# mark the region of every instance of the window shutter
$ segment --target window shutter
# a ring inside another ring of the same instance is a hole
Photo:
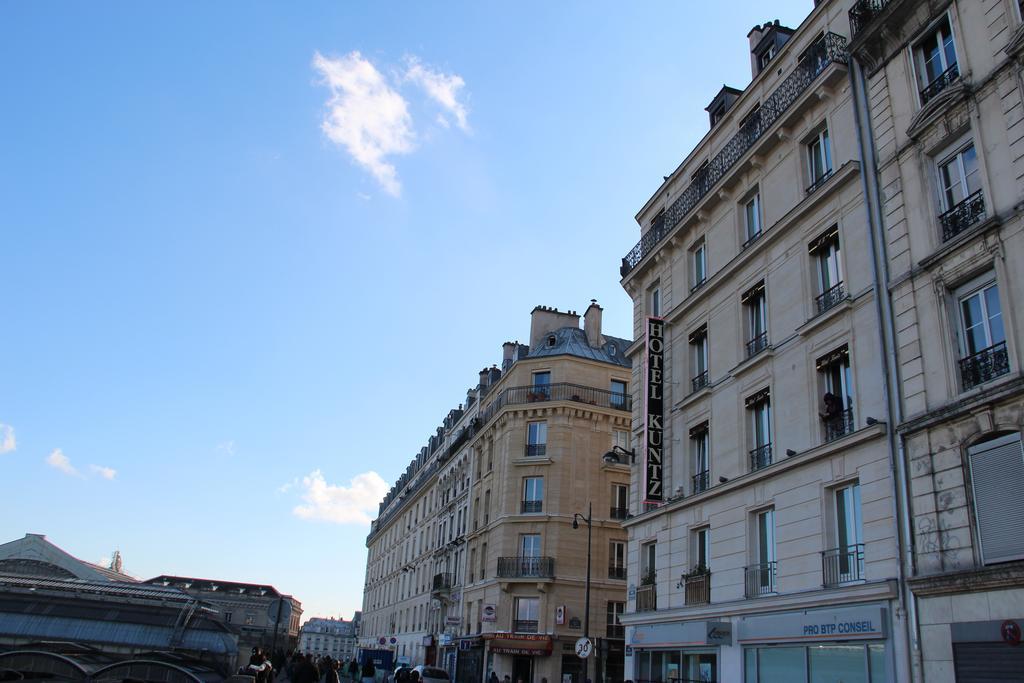
[[[970,448],[969,454],[976,513],[984,563],[989,564],[1024,558],[1024,508],[1020,504],[1019,494],[1024,488],[1024,457],[1019,433],[991,440]]]

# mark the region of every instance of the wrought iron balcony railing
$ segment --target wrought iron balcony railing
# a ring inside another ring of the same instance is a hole
[[[554,557],[518,556],[516,557],[498,557],[497,576],[500,578],[554,578]]]
[[[623,580],[627,579],[627,571],[626,566],[610,565],[608,575],[610,579]]]
[[[656,584],[638,586],[636,590],[636,612],[656,611],[657,607]]]
[[[745,567],[745,597],[752,598],[772,594],[776,592],[776,580],[777,564],[776,560],[751,566]]]
[[[709,472],[707,469],[692,476],[693,486],[693,494],[701,493],[709,488]]]
[[[550,385],[510,387],[500,392],[495,400],[480,412],[478,419],[478,429],[483,427],[502,409],[507,406],[549,401],[572,401],[605,408],[627,411],[632,410],[632,398],[629,394],[570,383],[554,383]]]
[[[685,605],[697,605],[710,603],[710,599],[711,575],[709,571],[705,573],[695,574],[684,577],[684,595]]]
[[[453,575],[450,573],[439,573],[433,576],[432,587],[432,591],[437,592],[446,591],[452,588],[453,582]]]
[[[692,392],[696,392],[708,386],[709,382],[709,375],[707,369],[691,379]]]
[[[851,30],[851,35],[855,37],[874,20],[889,3],[892,0],[858,0],[849,11],[849,18]]]
[[[848,60],[847,41],[840,35],[830,32],[825,34],[805,52],[799,63],[774,92],[763,101],[757,112],[747,118],[736,133],[665,211],[661,219],[651,226],[634,247],[622,260],[620,274],[623,278],[644,259],[668,234],[693,209],[789,108],[832,63],[846,64]]]
[[[806,188],[806,193],[811,194],[814,192],[827,182],[833,176],[833,170],[830,168],[823,172],[819,177],[812,179],[812,183]]]
[[[1009,360],[1005,341],[993,345],[959,361],[959,366],[963,388],[967,390],[1005,374],[1009,373]]]
[[[521,513],[525,514],[534,513],[539,513],[543,511],[543,502],[539,500],[523,500],[521,503]]]
[[[524,451],[526,457],[542,456],[546,454],[546,444],[526,444]]]
[[[763,232],[761,230],[757,230],[753,235],[749,236],[747,240],[742,244],[741,250],[745,250],[762,236]]]
[[[517,633],[538,633],[539,624],[537,620],[522,620],[518,619],[513,621],[513,630]]]
[[[925,87],[921,91],[921,101],[923,105],[940,93],[959,78],[960,75],[958,63],[954,63]]]
[[[706,284],[708,278],[702,277],[692,285],[690,289],[691,293],[695,292]]]
[[[985,203],[982,191],[978,190],[939,216],[939,220],[942,228],[943,241],[948,241],[982,219],[985,214]]]
[[[756,471],[772,464],[772,443],[767,443],[749,451],[751,463],[751,470]]]
[[[765,350],[768,346],[767,330],[756,335],[746,343],[746,350],[748,358],[752,357]]]
[[[852,408],[848,408],[824,419],[825,433],[825,442],[830,442],[849,434],[854,431],[854,418]]]
[[[861,580],[865,578],[864,567],[864,544],[856,544],[848,546],[827,550],[822,553],[823,573],[823,582],[826,587],[836,586],[845,583]]]
[[[610,518],[614,520],[623,520],[627,519],[628,515],[628,507],[611,506],[610,509]]]
[[[842,302],[846,298],[846,294],[843,283],[839,282],[815,298],[817,314],[821,314]]]

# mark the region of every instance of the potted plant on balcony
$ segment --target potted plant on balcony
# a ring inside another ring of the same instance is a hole
[[[683,580],[692,579],[706,576],[710,574],[710,571],[708,567],[700,563],[697,563],[690,572],[684,572],[682,576]]]
[[[640,583],[642,586],[653,585],[656,583],[656,571],[652,568],[643,573]]]

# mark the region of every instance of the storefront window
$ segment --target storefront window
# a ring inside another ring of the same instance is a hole
[[[744,653],[744,683],[773,683],[779,681],[792,681],[814,683],[889,683],[884,643],[854,644],[843,644],[835,643],[802,647],[777,647],[745,648]]]
[[[650,681],[653,683],[663,683],[664,679],[663,672],[663,662],[665,653],[659,651],[651,652],[651,672]]]
[[[810,683],[832,683],[837,680],[846,683],[868,683],[868,673],[865,669],[864,652],[863,646],[827,645],[809,647]]]
[[[804,647],[780,647],[778,648],[762,648],[759,653],[758,682],[763,683],[770,683],[774,681],[793,681],[804,680]]]
[[[681,658],[679,652],[667,652],[664,658],[665,672],[665,680],[672,681],[683,678],[680,670],[681,666]]]
[[[871,683],[888,683],[889,679],[887,670],[884,645],[880,643],[873,643],[868,645],[868,650],[870,665]]]

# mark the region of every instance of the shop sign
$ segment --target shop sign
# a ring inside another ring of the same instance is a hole
[[[886,637],[885,622],[885,610],[881,607],[857,607],[832,610],[815,610],[806,612],[742,618],[738,624],[738,641],[742,643],[756,642],[799,641],[877,639]]]
[[[732,644],[732,629],[730,623],[718,621],[694,621],[654,624],[638,625],[633,628],[629,644],[638,648],[693,646],[719,646]]]
[[[461,618],[458,616],[447,615],[445,621],[446,625],[453,626],[457,626],[461,624]]]
[[[481,622],[495,622],[497,617],[496,614],[496,605],[492,604],[483,604],[481,607]]]
[[[426,635],[422,637],[422,646],[429,647],[433,645],[433,635]]]
[[[648,317],[647,322],[646,349],[647,353],[645,385],[645,428],[644,437],[645,459],[644,502],[654,502],[659,503],[664,500],[663,487],[663,425],[664,413],[663,409],[664,341],[664,322],[662,318]]]
[[[453,641],[453,636],[450,634],[441,634],[439,637],[439,644],[442,646],[450,646]]]

